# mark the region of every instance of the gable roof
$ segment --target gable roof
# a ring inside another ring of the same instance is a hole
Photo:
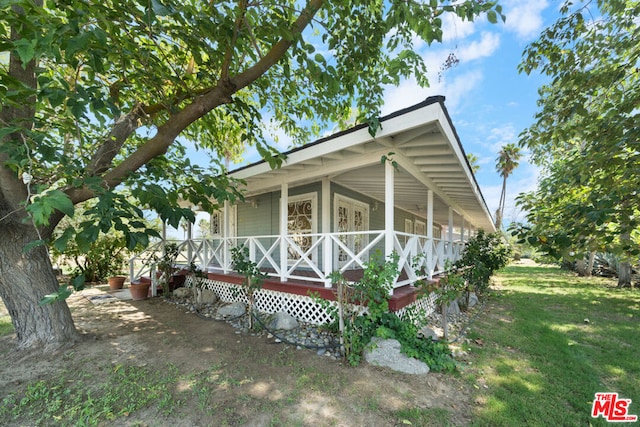
[[[420,103],[380,118],[381,127],[374,138],[370,135],[366,124],[359,125],[285,152],[287,158],[281,168],[272,170],[266,161],[260,161],[229,172],[232,177],[244,179],[247,183],[247,196],[279,190],[282,183],[287,183],[291,186],[301,185],[327,177],[334,182],[384,202],[384,168],[381,164],[381,157],[385,155],[392,158],[398,165],[399,169],[395,174],[395,204],[400,208],[423,217],[426,213],[427,188],[434,192],[434,221],[445,225],[448,221],[448,206],[452,207],[458,217],[455,221],[456,227],[460,225],[459,217],[463,217],[466,223],[490,231],[495,231],[494,224],[454,126],[444,104],[445,98],[441,96],[433,96]]]

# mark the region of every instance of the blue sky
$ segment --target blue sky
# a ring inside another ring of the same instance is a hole
[[[451,17],[445,22],[443,45],[423,46],[420,51],[429,65],[431,88],[421,89],[412,81],[405,81],[398,88],[387,88],[384,113],[388,113],[418,102],[431,95],[445,95],[445,102],[466,152],[475,154],[479,159],[480,169],[476,176],[491,213],[496,211],[501,189],[502,179],[495,170],[495,160],[501,147],[508,143],[517,143],[519,133],[532,124],[537,108],[537,89],[548,80],[544,76],[519,74],[517,68],[522,58],[522,53],[527,45],[537,39],[542,30],[555,22],[559,15],[557,2],[518,0],[506,0],[501,2],[507,23],[489,24],[485,18],[472,23],[460,21]],[[535,189],[539,170],[528,162],[528,155],[525,151],[519,166],[507,182],[507,200],[505,208],[505,223],[524,219],[524,214],[515,206],[514,199],[518,193]],[[454,69],[446,70],[439,80],[440,65],[452,50],[460,61]]]
[[[491,213],[496,211],[503,181],[495,170],[495,160],[501,147],[509,143],[517,143],[520,132],[532,124],[536,109],[537,89],[548,80],[540,75],[518,74],[517,67],[522,58],[522,53],[528,44],[537,39],[542,30],[556,21],[560,2],[519,0],[505,0],[501,2],[507,23],[490,24],[485,18],[472,22],[463,22],[451,15],[444,20],[444,43],[429,46],[424,43],[417,44],[417,49],[428,65],[430,88],[422,89],[412,80],[403,81],[398,87],[387,87],[385,93],[384,115],[415,104],[432,95],[445,95],[445,102],[465,150],[478,156],[480,169],[476,176]],[[508,192],[504,220],[507,225],[510,221],[524,220],[524,215],[515,205],[514,198],[521,192],[535,189],[539,170],[528,162],[526,151],[519,166],[508,180],[507,187]],[[450,52],[454,52],[460,63],[440,75],[441,66]],[[259,159],[255,152],[251,150],[244,156],[248,163]],[[285,138],[277,145],[280,150],[290,149]]]

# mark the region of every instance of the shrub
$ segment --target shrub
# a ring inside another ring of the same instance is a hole
[[[420,312],[408,310],[403,319],[395,313],[389,312],[389,296],[393,285],[393,281],[398,274],[398,255],[394,253],[387,261],[381,262],[381,256],[378,252],[365,266],[363,278],[359,281],[349,285],[340,274],[335,272],[330,276],[334,283],[338,285],[338,302],[342,306],[329,311],[334,318],[334,322],[342,323],[341,332],[346,359],[353,367],[360,363],[364,349],[373,336],[397,339],[401,344],[401,351],[408,356],[424,361],[433,371],[452,370],[456,368],[447,344],[419,338],[417,324],[424,321],[424,316]],[[366,305],[366,312],[363,312],[362,305]]]
[[[460,270],[470,289],[474,291],[478,294],[485,292],[489,285],[489,279],[496,271],[506,266],[509,261],[511,254],[511,250],[506,244],[502,236],[499,232],[493,233],[486,233],[480,229],[477,234],[470,240],[466,244],[462,257],[454,263],[454,268]]]
[[[115,234],[101,234],[94,242],[89,245],[88,250],[82,250],[75,240],[70,240],[63,254],[52,247],[53,254],[63,259],[71,264],[74,268],[72,275],[77,276],[84,275],[85,282],[100,282],[105,281],[108,277],[122,273],[126,259],[127,251],[125,245],[124,238]]]

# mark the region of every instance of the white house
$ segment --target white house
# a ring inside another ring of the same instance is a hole
[[[272,170],[264,160],[230,172],[231,176],[245,181],[245,201],[234,206],[227,204],[219,211],[211,213],[212,239],[188,239],[180,243],[184,260],[208,268],[211,285],[224,299],[226,283],[239,283],[233,272],[229,248],[243,244],[249,248],[250,257],[269,277],[262,288],[271,302],[261,308],[273,312],[276,306],[300,317],[288,299],[299,301],[312,290],[330,298],[331,282],[326,278],[332,271],[341,271],[348,279],[357,280],[363,266],[376,251],[388,257],[394,251],[400,256],[399,267],[401,273],[394,283],[394,293],[399,299],[412,294],[412,283],[422,279],[430,279],[443,271],[446,260],[457,260],[466,239],[479,229],[495,231],[492,219],[441,96],[437,96],[379,119],[382,127],[373,138],[364,124],[291,150],[281,168]],[[139,275],[132,261],[132,280]],[[408,297],[397,308],[416,299]],[[309,321],[323,321],[314,314]]]

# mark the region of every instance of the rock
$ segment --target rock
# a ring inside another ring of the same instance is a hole
[[[238,317],[243,315],[246,311],[244,303],[240,302],[235,302],[230,304],[223,306],[218,309],[218,315],[226,318],[231,317]]]
[[[400,352],[401,345],[396,339],[385,339],[374,337],[364,353],[365,359],[370,364],[389,368],[396,371],[411,374],[426,374],[430,371],[427,364],[414,358],[410,358]]]
[[[451,302],[447,308],[447,314],[450,315],[459,315],[460,313],[460,309],[457,301],[455,300]]]
[[[471,292],[469,293],[468,308],[470,308],[474,306],[479,303],[479,300],[475,292]]]
[[[219,298],[218,297],[214,292],[208,289],[202,289],[199,294],[199,299],[198,303],[201,304],[213,304],[217,302]],[[243,308],[244,310],[244,306],[243,304]]]
[[[418,336],[422,336],[421,337],[426,339],[431,338],[434,340],[438,340],[438,336],[436,332],[432,329],[427,326],[424,326],[423,328],[418,331]]]
[[[192,296],[192,289],[183,287],[181,288],[176,289],[173,291],[173,295],[178,298],[188,298]]]
[[[291,330],[297,328],[299,325],[296,319],[292,316],[286,313],[282,312],[278,312],[274,314],[272,319],[269,323],[269,328],[273,330]]]

